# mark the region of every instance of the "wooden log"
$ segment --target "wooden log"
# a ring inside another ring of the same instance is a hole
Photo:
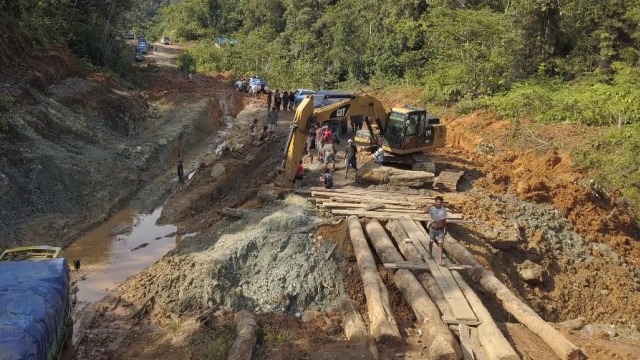
[[[335,192],[354,193],[377,194],[386,195],[390,195],[415,196],[428,198],[433,199],[436,197],[422,193],[418,190],[388,190],[347,186],[343,187],[331,189],[331,191]],[[326,189],[322,187],[311,187],[310,190],[313,191],[321,191]]]
[[[316,203],[316,205],[326,208],[353,208],[367,210],[366,208],[373,205],[377,208],[369,208],[368,211],[375,210],[380,208],[389,209],[412,209],[416,211],[420,209],[413,207],[409,205],[396,205],[379,203],[368,205],[370,203],[364,201],[352,202],[340,202],[328,200],[320,199]]]
[[[357,311],[355,302],[351,300],[345,300],[340,308],[342,320],[342,327],[346,338],[351,342],[368,346],[370,352],[375,360],[379,359],[379,355],[376,347],[375,342],[369,334],[362,318],[359,312]]]
[[[378,166],[374,164],[367,164],[358,170],[357,179],[358,183],[379,185],[386,184],[393,184],[397,186],[403,186],[411,188],[431,188],[435,177],[434,173],[423,171],[419,171],[403,170],[395,168],[382,166]]]
[[[332,201],[349,202],[347,201],[356,202],[370,202],[373,198],[370,196],[364,195],[338,194],[334,193],[325,191],[312,191],[312,196],[315,198],[322,198],[324,202],[326,198],[327,199],[336,199]],[[383,199],[377,198],[376,202],[387,204],[403,205],[407,206],[411,206],[415,204],[415,202],[405,200],[393,199]]]
[[[495,295],[497,299],[501,302],[502,306],[520,322],[541,338],[556,354],[559,358],[563,360],[586,359],[585,354],[577,347],[568,340],[558,331],[545,321],[529,307],[519,299],[498,279],[490,271],[486,270],[468,250],[451,236],[447,235],[444,243],[444,247],[448,254],[460,263],[472,266],[468,271],[474,280],[478,283],[487,291]]]
[[[375,204],[371,204],[364,207],[363,210],[368,211],[376,210],[381,208],[385,208],[385,204],[379,203],[373,203]]]
[[[325,260],[329,260],[329,259],[333,253],[338,244],[336,241],[334,244],[327,253],[325,257]]]
[[[244,310],[235,314],[234,321],[236,324],[237,336],[229,351],[227,359],[230,360],[252,360],[253,350],[257,340],[257,335],[259,328],[254,314],[248,311]]]
[[[218,212],[224,215],[236,218],[242,218],[244,215],[246,211],[245,209],[227,208],[223,208]]]
[[[219,306],[217,305],[216,305],[197,315],[193,318],[196,322],[200,322],[201,323],[210,321],[210,318],[213,313],[213,312],[217,310]]]
[[[504,336],[494,321],[489,312],[483,304],[481,300],[471,288],[464,280],[461,275],[454,271],[452,274],[459,286],[481,323],[477,327],[480,342],[485,352],[490,359],[503,360],[517,360],[519,357],[511,345]]]
[[[439,310],[429,297],[420,283],[410,271],[405,269],[399,269],[393,275],[394,281],[411,307],[425,332],[426,337],[429,345],[429,355],[431,359],[460,359],[461,353],[460,347],[446,325],[441,321]],[[402,256],[398,252],[382,226],[377,220],[372,220],[367,223],[366,228],[367,232],[372,243],[382,261],[390,262],[403,260]]]
[[[363,282],[364,291],[367,302],[367,306],[370,323],[370,332],[377,341],[389,339],[392,340],[400,340],[400,333],[395,318],[392,313],[390,308],[388,291],[377,271],[375,261],[369,247],[358,217],[354,216],[350,216],[347,220],[350,237]]]
[[[434,202],[435,196],[426,195],[418,192],[412,193],[404,191],[392,190],[381,190],[358,188],[351,188],[347,187],[343,188],[325,189],[322,187],[312,187],[310,191],[318,191],[331,192],[337,194],[343,194],[358,195],[369,196],[379,198],[388,198],[392,199],[403,198],[422,201],[420,202]]]
[[[431,273],[441,289],[455,317],[460,318],[477,319],[471,308],[448,269],[440,266],[431,257],[429,253],[425,258],[425,262],[429,265]],[[425,249],[429,247],[429,240],[420,223],[413,221],[408,217],[401,217],[399,221],[417,248],[422,245]]]
[[[431,219],[429,215],[422,213],[399,213],[358,210],[348,210],[334,209],[330,212],[335,215],[356,215],[358,216],[376,219],[398,219],[403,216],[410,216],[412,220],[421,221],[430,221]],[[468,221],[452,218],[448,218],[447,221],[449,223],[463,223]]]
[[[156,293],[155,291],[150,294],[144,299],[143,300],[137,309],[133,313],[133,314],[129,316],[129,320],[130,319],[134,318],[141,314],[146,310],[147,304],[151,302],[155,297]]]
[[[481,344],[479,339],[479,335],[476,327],[471,327],[469,328],[470,336],[470,340],[472,344],[473,352],[476,359],[477,360],[489,360],[489,358]]]
[[[404,229],[397,220],[392,220],[387,223],[386,228],[397,241],[398,246],[402,254],[407,260],[416,262],[420,261],[428,267],[424,261],[421,261],[422,257],[414,245],[409,241],[408,243],[401,239],[409,239],[408,235]],[[431,274],[427,272],[419,271],[421,272],[415,272],[418,278],[433,300],[442,314],[449,316],[453,316],[452,311],[443,295],[442,290],[438,287],[437,283]]]
[[[113,311],[117,308],[120,303],[122,298],[120,297],[122,296],[118,295],[110,307],[109,311]]]
[[[374,212],[384,214],[398,214],[417,215],[422,216],[426,214],[422,211],[417,209],[405,208],[388,208],[383,205],[385,209],[378,209],[380,210],[372,209],[366,209],[366,206],[359,205],[348,207],[346,206],[334,207],[329,204],[327,207],[326,203],[321,207],[333,210],[333,209],[340,210],[353,213],[355,214],[361,212]]]
[[[429,267],[426,263],[412,262],[403,261],[403,262],[384,263],[383,266],[388,269],[405,269],[420,270],[429,271]]]

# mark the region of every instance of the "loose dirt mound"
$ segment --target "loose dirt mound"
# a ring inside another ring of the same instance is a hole
[[[495,118],[486,113],[477,113],[447,122],[451,148],[441,149],[436,153],[440,156],[451,154],[461,160],[475,165],[480,174],[473,184],[477,189],[465,194],[447,196],[454,206],[476,222],[456,231],[456,235],[463,238],[485,265],[501,275],[503,280],[547,320],[556,321],[585,316],[589,321],[626,325],[638,324],[640,319],[634,305],[639,302],[640,278],[640,245],[634,238],[631,216],[615,200],[592,189],[582,175],[573,168],[570,153],[587,140],[598,136],[597,129],[587,128],[577,124],[545,125],[512,122]],[[544,270],[541,282],[525,281],[518,272],[528,266],[526,261],[541,265]],[[506,240],[515,240],[515,246],[502,247]]]
[[[292,197],[280,203],[250,212],[243,218],[212,233],[187,240],[173,253],[129,280],[121,289],[125,297],[134,301],[141,299],[151,292],[157,291],[155,313],[163,316],[172,313],[182,314],[217,305],[235,309],[245,309],[261,312],[270,311],[295,313],[312,308],[336,307],[344,296],[344,287],[339,269],[335,263],[324,259],[324,249],[314,249],[309,234],[313,232],[310,225],[320,220],[311,215],[312,209],[303,198]]]
[[[588,179],[574,169],[570,156],[572,151],[592,139],[598,136],[598,129],[590,128],[577,124],[539,125],[522,122],[515,123],[497,119],[485,113],[477,113],[448,122],[448,133],[452,146],[463,149],[477,161],[481,163],[485,176],[475,184],[496,193],[512,193],[523,199],[536,203],[550,203],[567,218],[574,230],[590,242],[602,242],[612,247],[628,261],[636,266],[640,265],[640,243],[634,240],[637,236],[631,216],[614,196],[609,196],[591,187]]]

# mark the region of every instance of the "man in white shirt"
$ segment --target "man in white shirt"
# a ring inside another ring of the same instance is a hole
[[[382,165],[384,160],[384,151],[381,145],[379,147],[375,153],[373,155],[374,159],[374,163],[377,164]]]
[[[432,247],[433,243],[437,243],[438,247],[439,263],[440,266],[446,266],[442,259],[443,249],[443,245],[446,233],[446,221],[447,213],[449,209],[443,206],[443,198],[440,196],[436,196],[435,200],[435,204],[428,208],[427,212],[428,212],[432,220],[428,225],[430,239],[429,246],[429,255],[432,256]]]

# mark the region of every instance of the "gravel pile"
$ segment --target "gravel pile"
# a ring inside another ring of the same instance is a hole
[[[236,310],[246,309],[258,312],[285,312],[299,315],[306,309],[323,310],[334,308],[345,298],[343,279],[338,266],[334,261],[325,259],[327,251],[332,244],[325,244],[321,247],[314,247],[312,242],[313,224],[321,220],[313,215],[313,209],[302,197],[290,196],[285,200],[260,209],[248,210],[242,219],[233,222],[223,221],[213,233],[189,239],[170,254],[122,285],[121,289],[126,297],[135,301],[153,292],[157,292],[154,311],[163,317],[173,313],[189,314],[215,305]]]

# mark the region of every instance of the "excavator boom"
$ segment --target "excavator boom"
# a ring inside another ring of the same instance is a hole
[[[395,154],[408,154],[419,153],[428,149],[444,146],[446,128],[437,118],[427,115],[425,109],[415,108],[402,108],[386,110],[380,101],[373,97],[366,95],[349,95],[326,95],[325,99],[337,99],[336,101],[322,107],[314,108],[314,96],[308,96],[302,100],[297,108],[292,127],[290,131],[281,168],[281,175],[285,178],[287,183],[291,183],[295,173],[296,163],[303,157],[308,134],[312,124],[320,125],[331,121],[343,122],[353,116],[366,116],[367,126],[366,136],[360,137],[366,139],[369,144],[382,146],[388,152]]]

